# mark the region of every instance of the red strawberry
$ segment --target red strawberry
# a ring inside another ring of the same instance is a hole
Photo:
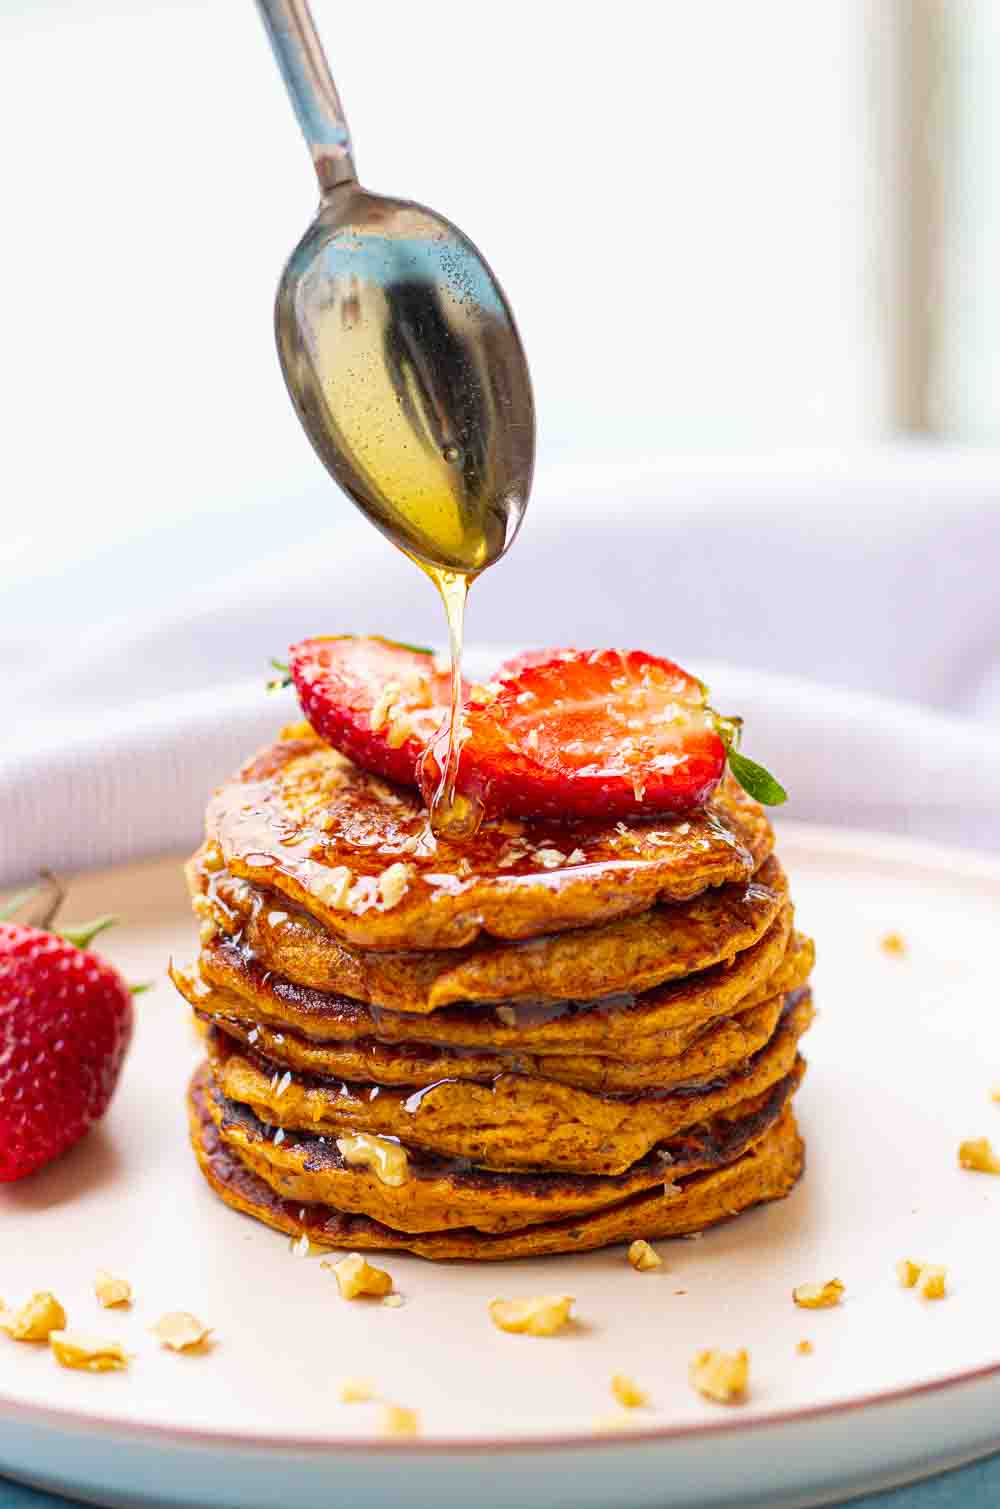
[[[722,778],[728,748],[716,728],[717,716],[707,707],[705,686],[672,662],[638,651],[601,650],[590,652],[557,651],[543,664],[516,664],[490,686],[498,692],[492,701],[473,702],[465,714],[466,739],[461,752],[458,786],[462,793],[479,798],[489,815],[611,819],[688,811],[702,805]],[[424,794],[428,800],[436,785],[437,765],[429,758],[424,769]]]
[[[339,636],[312,638],[290,647],[289,666],[303,712],[318,734],[364,769],[402,784],[417,785],[417,766],[425,745],[438,730],[450,707],[450,672],[437,670],[433,653],[376,637]]]
[[[0,1183],[16,1180],[45,1165],[78,1141],[108,1108],[132,1034],[134,1005],[127,985],[107,962],[66,938],[29,926],[0,921]],[[88,940],[93,932],[72,935]]]

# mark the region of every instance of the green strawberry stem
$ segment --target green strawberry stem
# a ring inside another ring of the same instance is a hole
[[[14,896],[0,913],[0,921],[16,920],[23,925],[36,927],[44,931],[50,930],[65,897],[65,887],[49,870],[41,870],[38,884]]]
[[[706,709],[712,717],[715,729],[725,745],[729,769],[737,783],[751,796],[765,806],[780,806],[788,800],[788,793],[778,780],[763,766],[739,752],[743,725],[743,718],[723,716],[706,704]]]
[[[84,950],[88,948],[93,939],[118,921],[116,916],[108,914],[88,923],[73,927],[60,929],[58,935],[79,949]]]

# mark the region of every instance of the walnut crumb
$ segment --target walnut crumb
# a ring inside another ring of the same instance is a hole
[[[813,1343],[807,1339],[802,1339],[796,1344],[796,1355],[809,1355],[813,1353],[814,1349]]]
[[[362,1403],[369,1402],[376,1397],[374,1385],[369,1379],[355,1378],[348,1378],[341,1384],[338,1395],[339,1402],[346,1403]]]
[[[629,1376],[619,1373],[612,1376],[610,1383],[611,1392],[619,1404],[626,1409],[642,1408],[648,1404],[648,1396]]]
[[[314,878],[311,883],[311,889],[317,900],[335,910],[342,910],[347,907],[353,879],[351,870],[345,866],[335,866]]]
[[[919,1276],[922,1265],[910,1259],[901,1259],[896,1265],[896,1274],[901,1286],[907,1288],[915,1287]]]
[[[392,1437],[412,1437],[420,1434],[420,1417],[417,1411],[388,1403],[381,1412],[379,1423],[380,1435]]]
[[[401,1187],[409,1179],[409,1161],[406,1149],[399,1143],[387,1138],[364,1133],[336,1139],[336,1145],[346,1164],[355,1167],[368,1167],[381,1184],[391,1187]]]
[[[792,1296],[796,1305],[803,1308],[812,1309],[831,1308],[839,1304],[845,1292],[845,1285],[838,1279],[832,1279],[821,1285],[811,1284],[800,1285],[793,1289]]]
[[[643,1239],[636,1239],[630,1245],[627,1251],[627,1259],[629,1263],[636,1271],[645,1272],[653,1270],[663,1265],[663,1260],[647,1240]]]
[[[379,903],[382,910],[390,910],[398,904],[408,889],[411,871],[409,866],[402,862],[395,862],[378,876],[378,889]]]
[[[566,855],[558,849],[545,847],[535,851],[535,861],[545,869],[555,869],[566,863]]]
[[[498,1329],[515,1334],[526,1334],[534,1336],[551,1336],[560,1331],[569,1319],[574,1297],[565,1295],[547,1295],[518,1300],[493,1299],[488,1304],[487,1309],[494,1326]]]
[[[212,1333],[210,1328],[205,1326],[193,1315],[187,1312],[168,1312],[150,1329],[164,1347],[177,1352],[186,1352],[202,1348]]]
[[[130,1305],[132,1300],[132,1289],[130,1283],[122,1279],[114,1278],[110,1273],[99,1269],[94,1281],[95,1294],[102,1308],[110,1308]]]
[[[68,1320],[63,1307],[50,1291],[36,1292],[17,1312],[0,1310],[0,1329],[4,1330],[11,1339],[21,1342],[44,1342],[50,1339],[51,1332],[64,1329]]]
[[[53,1353],[61,1366],[71,1369],[93,1372],[118,1371],[127,1369],[129,1359],[119,1342],[104,1340],[63,1329],[51,1331],[48,1339]]]
[[[345,1299],[350,1300],[363,1296],[381,1297],[390,1294],[394,1283],[388,1272],[368,1264],[360,1253],[353,1253],[332,1265],[340,1294]]]
[[[986,1137],[965,1141],[960,1144],[958,1157],[961,1167],[966,1170],[992,1174],[1000,1174],[1000,1159],[994,1151],[989,1140]]]
[[[517,1025],[517,1015],[516,1011],[513,1007],[505,1005],[499,1005],[494,1008],[496,1016],[501,1023],[507,1027],[512,1028]]]
[[[745,1348],[733,1354],[728,1354],[715,1349],[707,1349],[696,1354],[689,1366],[689,1375],[692,1386],[705,1397],[721,1403],[732,1403],[741,1401],[746,1395],[749,1371],[749,1355]]]
[[[935,1265],[923,1265],[920,1270],[916,1286],[921,1297],[928,1300],[937,1300],[946,1297],[946,1270],[943,1266]]]
[[[899,957],[905,956],[908,951],[908,946],[902,935],[896,932],[889,932],[883,936],[879,943],[883,952],[890,956]]]

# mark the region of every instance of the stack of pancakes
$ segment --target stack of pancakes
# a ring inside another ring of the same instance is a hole
[[[419,795],[365,774],[299,724],[253,761],[211,800],[205,841],[187,872],[203,939],[198,964],[172,973],[203,1027],[208,1053],[190,1088],[191,1136],[203,1174],[224,1201],[291,1235],[339,1249],[404,1249],[432,1258],[502,1258],[590,1249],[614,1242],[692,1233],[754,1204],[787,1194],[801,1171],[803,1154],[790,1103],[804,1071],[797,1042],[811,1021],[812,944],[795,931],[787,887],[764,810],[727,778],[704,808],[686,816],[614,824],[491,822],[468,844],[434,839]]]

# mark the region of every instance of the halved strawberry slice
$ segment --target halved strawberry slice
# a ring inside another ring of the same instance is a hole
[[[542,664],[516,663],[490,685],[496,695],[489,701],[472,701],[467,710],[458,779],[459,791],[482,802],[488,814],[520,817],[613,819],[689,811],[703,804],[721,779],[727,759],[727,744],[716,729],[716,714],[707,706],[705,686],[671,661],[638,651],[557,651]],[[436,784],[436,767],[421,772],[428,800]]]
[[[401,784],[417,785],[417,765],[425,746],[447,716],[450,705],[450,671],[438,669],[432,652],[377,637],[336,636],[307,639],[289,648],[289,667],[305,717],[322,738],[364,769]]]

